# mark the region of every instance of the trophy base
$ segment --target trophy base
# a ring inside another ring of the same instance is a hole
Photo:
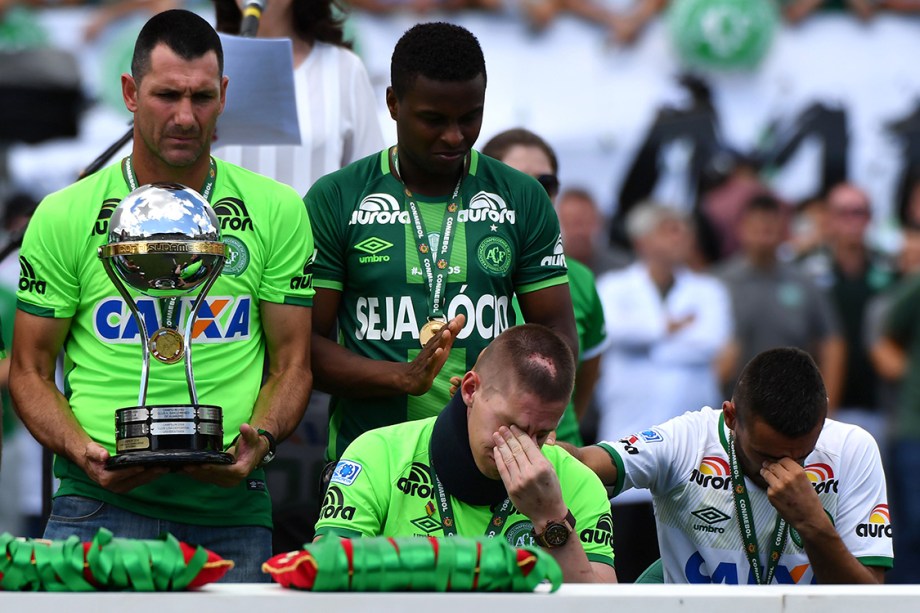
[[[116,454],[105,463],[108,469],[155,465],[177,467],[182,465],[203,464],[231,464],[234,460],[233,456],[223,451],[222,408],[211,405],[150,405],[119,409],[115,412],[116,420]]]
[[[118,455],[109,458],[106,463],[106,468],[112,470],[137,466],[165,466],[178,467],[184,465],[211,464],[219,464],[228,465],[233,463],[234,459],[231,454],[223,452],[184,450],[161,450],[159,451],[141,451]]]

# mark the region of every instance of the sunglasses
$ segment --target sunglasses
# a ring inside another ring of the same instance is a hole
[[[543,174],[535,177],[537,181],[541,184],[551,199],[558,193],[560,184],[558,178],[553,174]]]

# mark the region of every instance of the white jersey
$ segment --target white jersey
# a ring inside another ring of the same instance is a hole
[[[366,70],[360,59],[351,50],[317,41],[304,62],[294,70],[294,78],[298,117],[302,145],[255,146],[227,146],[214,149],[215,156],[290,185],[302,198],[317,179],[382,149],[384,143],[377,113],[377,102]]]
[[[615,493],[631,488],[648,488],[653,495],[665,583],[756,583],[746,557],[734,503],[727,450],[728,432],[721,411],[706,407],[615,442],[599,443],[611,456],[619,471]],[[892,567],[893,556],[885,477],[876,443],[867,432],[857,427],[828,419],[814,449],[805,462],[805,471],[848,550],[865,566]],[[808,584],[816,581],[798,534],[792,528],[775,573],[774,582]],[[764,569],[777,516],[764,490],[745,477]]]

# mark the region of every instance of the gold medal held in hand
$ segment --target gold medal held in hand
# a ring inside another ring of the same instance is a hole
[[[183,357],[184,351],[184,342],[181,334],[172,329],[166,328],[159,328],[151,337],[149,341],[149,349],[154,358],[161,362],[168,364],[172,364],[177,362]]]
[[[419,339],[422,346],[423,347],[444,327],[446,326],[446,322],[439,320],[428,320],[420,330]]]

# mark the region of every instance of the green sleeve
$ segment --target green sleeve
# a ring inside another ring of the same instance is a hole
[[[606,331],[603,307],[596,288],[596,282],[593,272],[575,259],[568,262],[569,269],[568,276],[576,323],[578,330],[581,352],[580,361],[585,361],[593,358],[600,354],[606,348]]]
[[[304,198],[313,231],[317,254],[314,266],[315,283],[316,287],[338,290],[342,290],[345,280],[346,263],[345,258],[345,235],[346,226],[341,216],[346,204],[342,200],[342,192],[339,185],[334,181],[331,175],[318,180]]]
[[[563,491],[564,500],[576,520],[575,530],[590,561],[603,563],[613,566],[614,561],[613,542],[613,529],[610,505],[605,488],[594,472],[559,447],[545,446],[543,453],[556,455],[549,458],[556,468]]]
[[[516,224],[521,235],[518,247],[518,259],[514,274],[514,283],[517,293],[526,293],[567,281],[567,270],[562,245],[559,223],[551,202],[543,189],[535,180],[531,179],[522,184],[519,194],[524,204],[515,207],[518,216]]]
[[[75,314],[79,300],[80,288],[75,251],[73,226],[74,218],[67,211],[67,196],[76,190],[71,189],[56,193],[44,200],[37,209],[28,226],[19,255],[20,271],[19,288],[17,295],[19,308],[34,315],[58,318],[70,318]]]
[[[272,209],[272,221],[269,231],[271,241],[266,254],[266,261],[259,290],[259,299],[270,302],[312,307],[314,243],[309,219],[299,198],[294,190],[279,184],[278,199]]]
[[[353,441],[339,461],[322,503],[316,528],[316,536],[332,533],[345,536],[383,536],[389,503],[389,486],[391,482],[389,464],[386,452],[386,440],[372,432],[367,432]]]

